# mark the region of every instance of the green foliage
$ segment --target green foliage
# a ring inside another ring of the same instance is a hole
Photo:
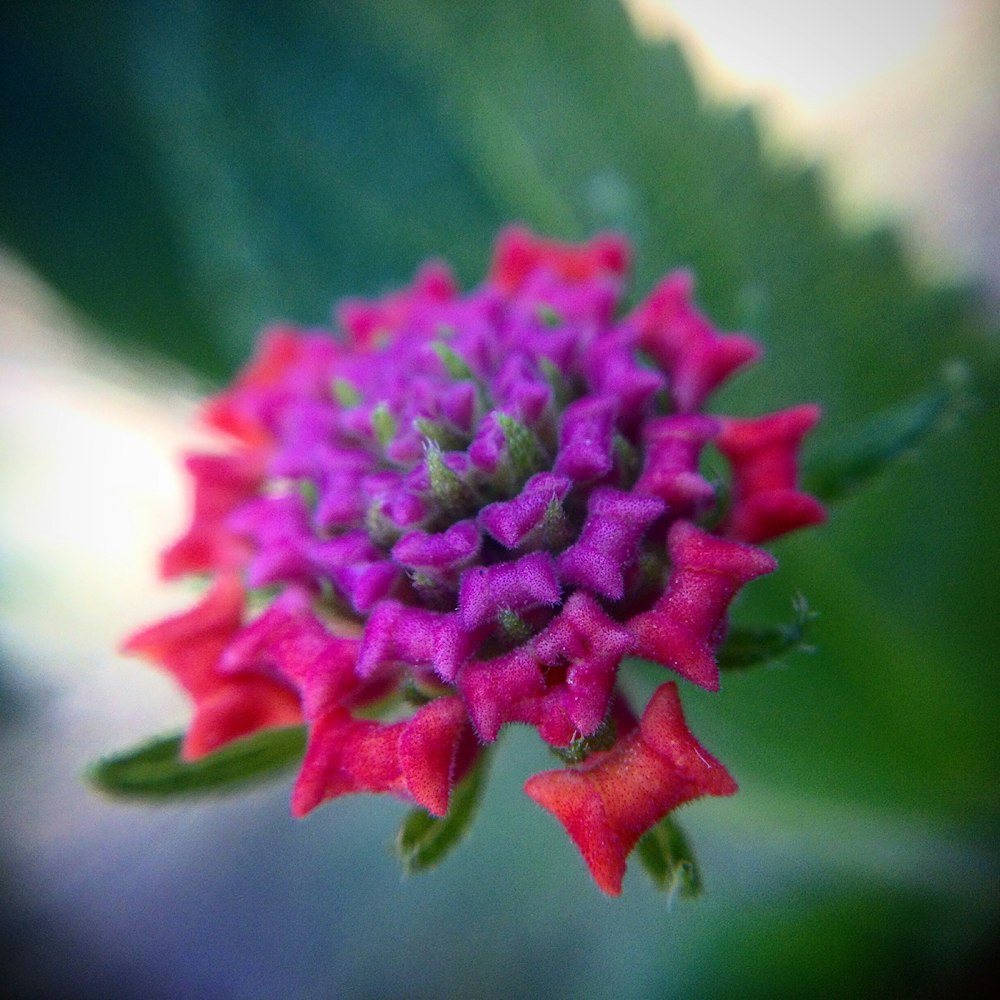
[[[0,134],[0,235],[122,344],[165,353],[215,377],[243,362],[257,328],[278,316],[309,324],[326,320],[332,299],[401,283],[429,255],[446,255],[466,282],[479,278],[496,228],[517,218],[549,234],[577,239],[602,226],[622,228],[637,243],[637,288],[643,291],[672,264],[693,265],[705,303],[722,324],[749,326],[782,352],[783,364],[804,369],[807,396],[830,387],[806,360],[819,342],[836,372],[871,373],[885,343],[906,344],[892,359],[897,378],[906,385],[932,364],[939,342],[951,342],[971,324],[959,298],[920,288],[908,273],[891,234],[847,238],[831,223],[814,170],[766,162],[751,113],[705,108],[678,48],[637,44],[618,4],[596,0],[478,4],[352,0],[331,4],[212,0],[176,5],[126,3],[77,5],[44,1],[14,6],[0,35]],[[848,378],[839,383],[857,411],[879,402]]]
[[[491,751],[484,748],[470,771],[453,789],[447,816],[436,818],[420,807],[409,811],[403,821],[397,837],[396,847],[404,869],[409,874],[425,871],[435,867],[456,848],[469,831],[480,807],[488,776]]]
[[[242,789],[248,785],[282,774],[300,762],[305,749],[306,735],[304,727],[295,726],[261,731],[249,737],[232,742],[214,753],[194,761],[184,761],[180,756],[182,737],[178,735],[158,738],[133,749],[102,758],[87,771],[88,780],[101,791],[117,798],[144,800],[163,800]]]
[[[971,407],[968,367],[960,362],[952,362],[944,368],[937,383],[905,402],[870,416],[860,423],[839,431],[835,440],[809,463],[804,477],[807,490],[827,502],[839,501],[863,488],[898,460],[914,456],[935,433],[953,428],[961,414]]]

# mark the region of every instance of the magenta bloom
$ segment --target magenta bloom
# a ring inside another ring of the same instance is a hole
[[[674,676],[717,691],[716,653],[725,636],[729,606],[744,585],[777,565],[757,544],[824,518],[823,508],[797,486],[797,450],[820,413],[810,405],[751,419],[702,412],[714,389],[762,353],[753,339],[717,331],[695,308],[688,274],[671,274],[629,315],[617,310],[631,253],[624,239],[607,234],[573,247],[510,228],[500,236],[488,279],[463,295],[442,263],[427,264],[410,287],[376,301],[352,300],[339,306],[336,330],[271,329],[264,334],[256,357],[229,390],[209,402],[203,416],[226,436],[221,453],[187,459],[196,486],[192,524],[164,556],[163,574],[208,573],[216,585],[191,611],[141,631],[124,646],[172,672],[195,700],[195,721],[183,752],[193,759],[261,728],[305,722],[310,738],[291,804],[296,816],[350,792],[387,792],[444,817],[454,788],[508,723],[527,724],[572,764],[530,778],[525,791],[564,825],[603,891],[619,894],[627,856],[639,839],[677,805],[704,795],[732,795],[736,782],[687,730]],[[619,688],[619,673],[630,655],[660,663],[666,678],[642,712],[631,709]],[[714,474],[729,470],[722,485],[705,474],[702,456],[715,448]]]

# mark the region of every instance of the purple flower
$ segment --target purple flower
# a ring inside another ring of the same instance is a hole
[[[235,385],[206,406],[206,420],[228,436],[228,454],[190,459],[197,490],[193,524],[163,562],[168,575],[206,570],[265,610],[252,618],[233,595],[217,625],[216,597],[184,618],[145,630],[127,646],[175,672],[215,730],[186,744],[192,756],[260,727],[288,723],[293,695],[311,736],[292,802],[296,816],[348,791],[388,792],[444,816],[452,789],[506,724],[525,723],[578,763],[531,779],[527,792],[565,824],[602,889],[617,894],[627,854],[642,834],[681,801],[736,790],[731,777],[688,733],[674,684],[662,684],[638,722],[619,687],[626,657],[637,654],[711,691],[720,685],[715,654],[725,635],[729,606],[744,585],[777,565],[756,543],[823,519],[822,507],[797,486],[797,451],[820,412],[810,405],[750,420],[701,412],[714,389],[762,353],[748,336],[718,332],[693,305],[691,275],[675,272],[627,317],[617,313],[631,251],[623,239],[608,234],[574,247],[511,228],[500,236],[488,280],[463,296],[443,264],[427,264],[410,287],[379,300],[342,302],[335,331],[272,329]],[[703,475],[702,454],[711,445],[731,471],[720,484]],[[197,634],[197,654],[185,652],[181,639]]]

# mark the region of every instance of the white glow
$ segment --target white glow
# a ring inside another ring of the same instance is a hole
[[[836,4],[816,0],[764,0],[742,3],[731,0],[623,0],[641,34],[652,40],[678,39],[704,93],[722,106],[749,103],[759,111],[765,149],[783,159],[819,161],[843,222],[865,228],[890,215],[903,223],[913,262],[934,280],[980,279],[1000,297],[1000,259],[996,208],[998,123],[1000,8],[993,0],[846,0]]]
[[[846,0],[836,3],[818,0],[761,0],[745,3],[721,0],[627,0],[641,29],[651,34],[681,36],[713,76],[756,94],[786,100],[806,110],[816,110],[886,73],[923,51],[933,40],[957,5],[955,0]]]
[[[155,580],[157,552],[181,528],[187,511],[186,483],[177,461],[178,453],[199,441],[191,429],[192,402],[154,388],[157,373],[115,362],[73,334],[71,321],[31,277],[0,257],[0,464],[5,472],[0,481],[0,588],[3,598],[3,625],[7,638],[40,661],[49,680],[63,679],[60,660],[78,669],[80,658],[109,659],[123,632],[185,597]]]

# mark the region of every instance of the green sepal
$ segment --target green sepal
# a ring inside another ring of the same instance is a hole
[[[562,410],[573,400],[574,396],[571,385],[560,369],[548,357],[541,357],[538,362],[539,368],[552,389],[553,398],[558,409]]]
[[[552,753],[567,765],[576,765],[584,762],[594,752],[608,751],[614,747],[617,737],[617,727],[613,719],[609,715],[592,735],[575,737],[568,746],[559,746],[553,745],[549,747]]]
[[[383,449],[393,440],[397,432],[397,423],[385,401],[381,401],[374,408],[371,415],[372,424],[379,444]]]
[[[116,798],[148,800],[162,800],[239,790],[249,784],[275,777],[299,763],[304,755],[307,737],[305,726],[293,726],[262,730],[250,736],[232,742],[213,753],[194,761],[181,760],[180,753],[183,738],[180,734],[156,738],[130,750],[103,757],[87,769],[86,779],[99,790]]]
[[[550,305],[541,304],[536,307],[536,315],[538,319],[545,327],[552,328],[556,328],[562,326],[564,321],[560,313]]]
[[[349,408],[357,406],[361,401],[361,394],[355,385],[348,380],[341,377],[337,377],[332,380],[331,390],[335,400],[343,406]]]
[[[614,435],[613,442],[613,448],[615,453],[619,488],[625,490],[631,490],[639,476],[640,468],[640,456],[635,446],[623,435],[619,433]]]
[[[512,497],[531,476],[545,467],[547,459],[544,448],[534,431],[506,413],[498,412],[496,418],[502,429],[506,440],[507,452],[504,488]]]
[[[638,842],[636,850],[638,858],[657,888],[681,899],[693,899],[698,897],[702,890],[702,880],[695,855],[685,834],[670,814],[648,831]]]
[[[423,417],[419,417],[413,420],[413,426],[425,440],[435,445],[443,451],[451,451],[463,449],[468,443],[468,438],[446,422],[433,420]]]
[[[436,341],[431,343],[430,347],[443,363],[450,377],[458,381],[474,380],[475,376],[467,362],[450,347],[441,341]]]
[[[431,494],[443,513],[452,521],[457,519],[476,507],[476,498],[469,484],[447,465],[440,447],[434,441],[429,441],[426,450],[426,464]]]
[[[878,413],[844,432],[836,441],[807,464],[803,478],[806,490],[825,502],[836,502],[863,488],[895,462],[911,455],[937,432],[950,429],[971,405],[968,367],[964,362],[952,361],[945,366],[937,383],[902,403]]]
[[[439,864],[461,841],[470,829],[481,803],[487,780],[491,751],[487,748],[480,751],[478,759],[469,772],[453,789],[448,814],[443,817],[435,817],[420,807],[409,811],[402,822],[396,841],[396,848],[406,875],[428,870]]]
[[[810,610],[806,599],[800,595],[792,602],[795,616],[792,622],[782,625],[758,627],[735,627],[730,630],[717,655],[717,662],[720,670],[744,669],[773,661],[798,651],[812,651],[806,640],[806,634],[809,624],[817,615]]]
[[[520,615],[508,608],[499,608],[497,619],[500,628],[506,641],[513,645],[519,645],[528,641],[533,633],[531,627]]]
[[[315,510],[318,500],[319,494],[317,484],[311,479],[301,479],[296,483],[296,487],[300,495],[305,502],[307,506],[311,511]]]
[[[539,532],[542,545],[551,551],[558,551],[567,544],[572,534],[572,530],[565,513],[562,500],[554,496],[547,506],[542,519]]]
[[[376,544],[390,549],[399,539],[406,530],[388,518],[383,512],[380,500],[376,499],[368,508],[365,515],[365,529],[370,537]]]

